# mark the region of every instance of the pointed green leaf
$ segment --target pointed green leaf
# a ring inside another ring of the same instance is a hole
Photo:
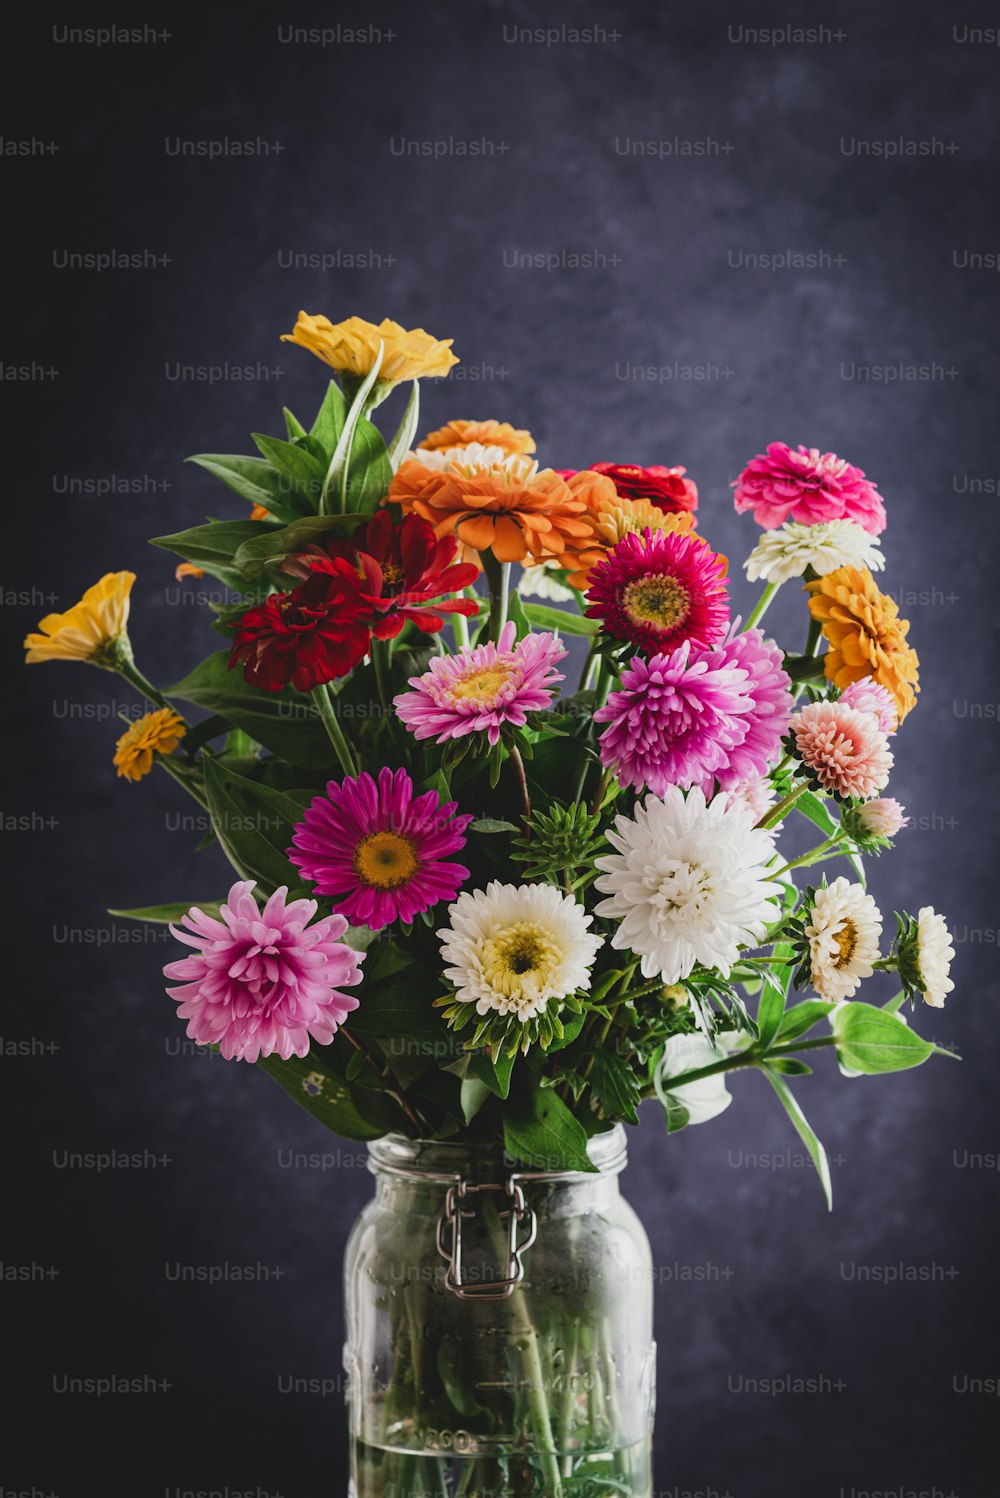
[[[571,1170],[593,1172],[595,1168],[588,1155],[586,1131],[553,1089],[539,1087],[532,1078],[531,1084],[522,1091],[517,1099],[510,1098],[504,1114],[504,1136],[506,1150],[513,1158],[541,1170],[554,1171]]]
[[[594,636],[598,631],[598,622],[576,614],[542,605],[532,604],[523,604],[524,615],[532,625],[540,629],[578,636]]]
[[[363,417],[357,423],[351,457],[344,506],[347,511],[356,511],[366,515],[373,514],[387,494],[394,475],[382,436],[373,424]]]
[[[407,452],[412,448],[419,417],[419,381],[414,380],[411,393],[399,427],[387,447],[387,455],[393,474],[397,471]]]
[[[241,669],[228,670],[229,651],[219,651],[200,663],[187,677],[166,691],[165,696],[189,702],[223,718],[275,754],[297,766],[323,774],[337,771],[338,762],[315,706],[308,696],[289,689],[276,693],[256,689],[246,683]]]
[[[160,924],[178,923],[189,910],[196,907],[209,916],[218,917],[222,902],[217,900],[211,901],[190,900],[180,903],[174,903],[128,909],[112,909],[108,911],[110,915],[121,918]]]
[[[282,474],[288,482],[290,499],[296,503],[299,514],[312,514],[317,510],[325,472],[323,464],[304,447],[292,442],[287,442],[255,432],[251,437],[263,455],[278,472]]]
[[[213,828],[220,845],[234,867],[244,878],[257,880],[261,893],[270,894],[282,884],[291,890],[301,887],[301,875],[286,855],[296,823],[302,819],[302,807],[283,793],[247,779],[225,768],[210,757],[204,764],[205,786]]]
[[[347,417],[348,405],[340,388],[335,380],[330,380],[326,394],[311,428],[310,435],[319,442],[330,460],[335,450]]]
[[[294,415],[289,408],[284,407],[283,412],[286,428],[287,438],[291,441],[306,435],[305,429]]]
[[[839,1060],[852,1071],[866,1075],[875,1075],[912,1068],[923,1063],[935,1052],[935,1047],[917,1034],[900,1018],[886,1010],[858,1002],[848,1002],[836,1006],[830,1018]]]
[[[245,520],[216,521],[173,534],[152,538],[150,544],[179,555],[238,591],[245,587],[245,580],[234,558],[244,542],[274,533],[275,527],[265,522]]]
[[[832,1210],[832,1184],[826,1151],[809,1124],[783,1076],[765,1062],[761,1069],[778,1096],[796,1130],[810,1155],[819,1176],[829,1210]]]
[[[345,511],[348,507],[346,500],[350,463],[355,434],[359,422],[362,418],[367,398],[377,378],[384,354],[384,344],[380,341],[378,354],[368,375],[359,387],[349,409],[325,478],[320,507],[322,513],[333,513]]]
[[[269,526],[264,534],[258,529],[241,544],[235,558],[235,565],[246,579],[257,579],[270,567],[277,568],[286,557],[302,551],[312,543],[321,542],[327,534],[350,535],[356,525],[367,517],[356,514],[311,515],[279,529]]]
[[[287,523],[308,512],[308,507],[295,490],[294,486],[286,476],[277,470],[265,458],[241,455],[201,454],[189,457],[186,461],[196,464],[220,479],[232,490],[251,503],[263,506],[277,520]]]
[[[835,1006],[831,1003],[819,1000],[806,1000],[787,1009],[782,1018],[776,1039],[782,1042],[790,1041],[803,1035],[822,1019],[829,1015]]]

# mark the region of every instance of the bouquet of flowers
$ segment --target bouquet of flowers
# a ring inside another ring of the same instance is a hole
[[[82,660],[122,675],[151,705],[119,738],[117,774],[137,782],[156,764],[203,807],[238,880],[213,900],[114,913],[170,924],[189,951],[164,969],[190,1038],[268,1072],[309,1113],[340,1136],[496,1141],[514,1159],[543,1170],[589,1170],[588,1140],[657,1098],[671,1133],[715,1116],[728,1104],[727,1075],[752,1068],[766,1076],[830,1190],[826,1158],[790,1086],[810,1070],[801,1054],[829,1046],[848,1077],[914,1067],[938,1050],[904,1019],[903,1003],[944,1004],[954,952],[944,920],[930,907],[898,916],[891,936],[866,886],[862,858],[885,849],[908,821],[887,790],[894,736],[915,706],[919,666],[894,602],[877,588],[886,507],[865,473],[833,454],[774,442],[735,482],[735,505],[763,528],[745,571],[764,586],[746,622],[731,618],[726,562],[698,527],[698,491],[683,469],[598,463],[581,472],[539,467],[531,434],[499,420],[453,420],[417,441],[419,380],[446,377],[456,355],[424,331],[302,314],[289,337],[336,372],[308,429],[286,409],[284,436],[254,435],[258,455],[194,457],[252,509],[153,541],[183,558],[179,577],[215,577],[226,591],[212,611],[226,645],[162,692],[138,670],[127,632],[132,572],[111,573],[27,638],[27,661]],[[781,649],[761,627],[777,589],[800,578],[808,629],[802,651]],[[398,384],[411,385],[399,428],[387,440],[372,418]],[[897,972],[899,993],[879,1007],[864,999],[864,983],[879,969]],[[794,858],[779,851],[782,831],[805,818],[817,844]],[[802,887],[796,873],[835,865]]]

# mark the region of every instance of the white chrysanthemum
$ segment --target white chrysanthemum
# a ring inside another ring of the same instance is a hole
[[[407,460],[414,459],[435,472],[458,471],[467,476],[498,468],[519,472],[525,477],[531,477],[538,469],[538,462],[525,454],[509,454],[501,446],[472,443],[467,445],[441,449],[428,449],[420,448],[409,451],[406,455]]]
[[[475,1004],[479,1015],[495,1011],[502,1015],[514,1014],[523,1023],[544,1011],[550,999],[563,999],[590,984],[590,968],[604,939],[588,931],[593,919],[573,898],[548,885],[537,884],[516,886],[492,881],[485,891],[463,892],[449,908],[450,925],[437,933],[441,940],[447,978],[455,985],[457,1001]]]
[[[572,590],[557,581],[553,575],[557,564],[543,563],[525,568],[518,584],[518,592],[525,597],[535,597],[555,602],[572,601],[575,596]]]
[[[855,522],[842,519],[810,526],[790,521],[779,528],[764,533],[744,565],[749,581],[764,579],[771,584],[781,584],[803,575],[810,566],[820,577],[845,565],[879,571],[885,566],[885,558],[875,538]]]
[[[595,887],[608,896],[597,908],[598,914],[621,922],[611,944],[640,956],[642,975],[672,984],[687,976],[698,962],[727,974],[743,946],[760,943],[768,924],[777,918],[775,899],[781,887],[767,872],[775,853],[773,832],[755,828],[753,813],[746,806],[728,806],[724,795],[707,803],[697,787],[685,796],[678,787],[670,787],[662,798],[649,796],[635,808],[634,817],[619,815],[606,838],[617,851],[594,860],[602,872]]]
[[[721,1073],[679,1086],[671,1086],[671,1079],[726,1059],[727,1053],[699,1034],[688,1033],[672,1036],[666,1041],[659,1071],[659,1088],[687,1109],[689,1125],[701,1124],[719,1115],[730,1105],[732,1098],[726,1085],[725,1074]]]
[[[817,889],[810,924],[804,928],[810,945],[811,981],[817,993],[827,1002],[838,1002],[851,998],[863,979],[872,976],[874,962],[879,956],[882,918],[873,898],[859,885],[839,876],[830,886]]]
[[[920,908],[917,918],[917,947],[916,954],[924,1001],[931,1007],[942,1008],[946,997],[956,986],[949,976],[951,963],[955,956],[955,951],[947,925],[943,917],[930,906]]]

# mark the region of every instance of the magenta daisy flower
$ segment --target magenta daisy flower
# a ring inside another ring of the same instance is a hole
[[[379,771],[378,783],[367,773],[328,784],[325,795],[314,798],[296,829],[288,856],[320,895],[328,896],[352,924],[379,929],[399,918],[407,922],[443,900],[452,900],[470,872],[463,866],[446,860],[448,855],[463,847],[471,815],[455,815],[457,802],[443,803],[434,789],[413,798],[413,781],[405,769]]]
[[[325,1046],[359,1001],[340,990],[360,983],[362,955],[340,941],[348,922],[337,914],[310,924],[317,911],[316,901],[300,899],[286,905],[287,887],[278,888],[261,911],[254,895],[255,881],[234,882],[217,920],[194,906],[181,919],[187,931],[170,926],[173,936],[196,950],[193,954],[165,966],[164,976],[181,982],[166,992],[179,1003],[178,1016],[188,1020],[187,1035],[199,1044],[218,1045],[223,1058],[250,1061],[276,1054],[284,1060],[309,1053],[311,1039]]]
[[[720,788],[730,789],[739,783],[765,774],[780,758],[781,742],[787,731],[794,706],[790,678],[784,670],[782,650],[772,641],[766,640],[759,629],[752,628],[740,633],[734,633],[717,648],[716,655],[745,673],[750,705],[744,714],[745,736],[734,749],[726,765],[717,775]]]
[[[726,578],[727,562],[711,550],[703,540],[691,534],[645,531],[642,535],[628,533],[590,573],[587,616],[599,619],[607,633],[633,644],[648,654],[670,651],[688,641],[706,647],[714,645],[725,632],[730,617]]]
[[[594,717],[609,724],[600,740],[600,755],[606,767],[615,769],[621,784],[663,795],[669,786],[699,786],[709,799],[715,781],[724,790],[763,775],[777,756],[794,707],[780,651],[754,628],[708,651],[686,644],[670,654],[658,654],[646,662],[637,656],[622,673],[622,687]]]
[[[517,642],[514,622],[507,622],[496,645],[492,642],[448,656],[432,658],[428,672],[410,679],[411,690],[394,697],[397,715],[418,740],[434,737],[439,744],[474,733],[486,733],[490,745],[497,744],[503,727],[524,727],[528,713],[548,709],[554,697],[556,685],[565,678],[553,668],[568,653],[552,633],[532,633]]]
[[[796,451],[784,442],[770,443],[765,453],[754,456],[735,482],[734,506],[739,513],[751,509],[758,523],[766,529],[775,529],[790,520],[809,526],[844,519],[857,523],[873,536],[879,534],[886,527],[886,514],[882,497],[863,471],[835,455],[799,445]]]

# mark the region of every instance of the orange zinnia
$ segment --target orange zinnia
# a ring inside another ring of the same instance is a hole
[[[640,534],[646,530],[689,534],[697,523],[691,512],[665,513],[647,499],[630,499],[619,495],[611,479],[589,470],[582,470],[568,479],[568,485],[575,496],[584,500],[587,508],[584,516],[590,533],[560,557],[560,565],[570,571],[569,584],[580,591],[586,591],[590,572],[626,534]]]
[[[435,450],[464,447],[474,444],[501,448],[506,455],[530,454],[535,452],[536,445],[529,431],[515,428],[510,423],[489,419],[480,421],[464,420],[455,420],[428,434],[418,445],[420,449]]]
[[[584,502],[573,494],[566,482],[551,470],[537,471],[535,463],[525,458],[470,471],[453,464],[446,471],[433,471],[415,459],[403,463],[394,479],[387,497],[431,522],[439,536],[454,533],[465,546],[480,552],[491,550],[499,562],[523,561],[528,556],[543,560],[559,556],[588,533]]]
[[[919,661],[916,653],[907,643],[909,622],[899,618],[896,602],[879,590],[869,570],[845,566],[805,585],[811,616],[822,624],[822,632],[831,647],[824,658],[825,675],[840,689],[869,676],[892,695],[901,722],[917,702]]]

